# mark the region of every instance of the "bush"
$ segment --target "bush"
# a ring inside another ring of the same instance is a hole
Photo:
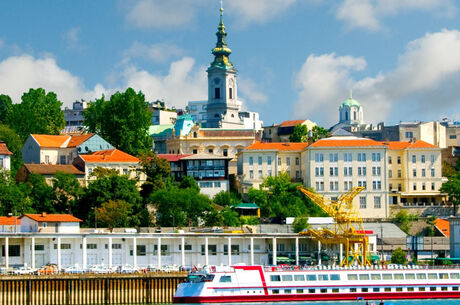
[[[259,225],[260,223],[260,219],[255,216],[240,216],[240,220],[241,224],[250,225]]]
[[[298,233],[304,230],[309,228],[308,218],[306,217],[300,217],[298,218],[296,217],[292,225],[292,228],[295,233]]]
[[[400,247],[393,251],[393,252],[391,256],[391,262],[394,264],[404,264],[407,262],[406,253],[407,252],[403,251]]]

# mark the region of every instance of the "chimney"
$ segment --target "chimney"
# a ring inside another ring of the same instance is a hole
[[[46,217],[47,213],[46,215],[46,212],[42,212],[41,216],[44,217]]]

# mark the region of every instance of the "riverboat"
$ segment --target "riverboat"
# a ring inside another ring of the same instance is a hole
[[[304,268],[296,267],[269,267],[259,266],[205,267],[199,271],[192,271],[188,276],[185,282],[178,285],[174,298],[174,303],[212,303],[247,302],[304,301],[371,300],[445,298],[460,298],[460,268],[452,267],[440,268],[413,266],[388,265],[390,266],[360,267],[336,267],[320,266]]]

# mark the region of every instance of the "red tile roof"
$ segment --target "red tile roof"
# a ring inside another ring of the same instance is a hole
[[[409,147],[412,148],[439,148],[436,146],[421,140],[417,140],[417,141],[410,145]]]
[[[329,138],[325,139],[322,139],[310,145],[310,147],[361,147],[366,146],[364,147],[371,146],[386,146],[382,142],[378,142],[374,140],[370,139],[359,138],[345,139],[338,139],[340,138],[334,139]]]
[[[20,225],[20,218],[16,216],[0,216],[0,225]]]
[[[254,131],[252,130],[221,130],[215,129],[217,130],[201,130],[199,131],[201,136],[206,137],[253,137],[254,135]]]
[[[31,135],[37,142],[41,147],[52,147],[54,148],[65,147],[64,145],[70,138],[70,136],[66,135],[55,135],[35,134],[31,134]]]
[[[25,164],[23,165],[29,173],[39,174],[44,175],[53,175],[57,173],[58,171],[71,174],[78,175],[84,175],[85,173],[76,168],[74,165],[64,165],[44,164]]]
[[[91,133],[90,134],[86,134],[80,135],[71,136],[71,138],[67,146],[68,147],[76,147],[80,145],[90,138],[95,134]]]
[[[285,127],[298,126],[296,125],[301,124],[305,122],[307,120],[288,120],[290,121],[285,121],[280,124],[280,127]]]
[[[111,149],[109,150],[99,151],[89,154],[83,154],[79,156],[86,162],[95,163],[113,163],[111,162],[120,163],[137,163],[141,160],[137,158],[117,149]]]
[[[182,158],[190,156],[190,154],[158,154],[157,156],[160,158],[165,159],[169,162],[176,162],[182,159]]]
[[[12,155],[12,154],[8,149],[5,143],[1,142],[0,143],[0,155]]]
[[[247,147],[246,150],[267,150],[288,151],[300,151],[307,147],[308,147],[308,143],[285,143],[275,142],[267,143],[255,142],[255,143]]]
[[[69,214],[51,214],[43,213],[41,214],[23,214],[25,215],[20,218],[24,217],[28,217],[33,220],[39,222],[81,222],[83,221]]]
[[[389,149],[394,150],[401,150],[406,148],[410,146],[410,142],[392,141],[388,142],[381,142],[386,145],[387,145]]]
[[[437,228],[444,236],[449,238],[450,236],[450,230],[449,221],[444,219],[436,219],[435,221],[435,225]]]

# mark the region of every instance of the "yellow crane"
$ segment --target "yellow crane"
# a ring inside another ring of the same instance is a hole
[[[367,257],[368,241],[365,231],[363,227],[363,222],[358,209],[353,203],[353,200],[365,187],[355,187],[343,194],[335,201],[320,195],[303,186],[299,186],[298,189],[309,198],[325,212],[335,220],[333,230],[326,228],[316,230],[312,229],[302,232],[299,234],[311,236],[314,239],[319,241],[323,244],[342,244],[344,247],[344,257],[340,266],[349,266],[356,262],[361,265],[366,266],[371,264]]]

